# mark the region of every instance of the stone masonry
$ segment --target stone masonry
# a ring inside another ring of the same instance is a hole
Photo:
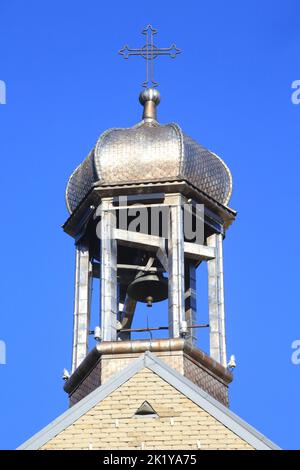
[[[142,449],[165,450],[211,450],[237,450],[252,449],[251,446],[181,393],[156,374],[145,367],[76,421],[45,444],[41,449],[81,449],[138,450]],[[154,418],[135,416],[137,410],[145,400],[152,406],[158,416]]]

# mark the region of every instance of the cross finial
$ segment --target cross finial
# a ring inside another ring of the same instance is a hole
[[[157,57],[162,55],[169,56],[173,59],[175,58],[177,54],[181,53],[181,50],[173,43],[170,47],[166,48],[162,48],[158,47],[154,44],[154,37],[157,33],[157,30],[155,29],[149,24],[143,29],[142,34],[146,36],[146,44],[140,48],[131,48],[126,44],[118,53],[123,56],[124,59],[127,59],[131,56],[139,56],[143,57],[146,61],[146,80],[142,84],[143,87],[148,88],[154,88],[158,86],[158,83],[154,79],[154,61]]]

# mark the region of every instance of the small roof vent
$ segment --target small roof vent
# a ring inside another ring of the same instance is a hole
[[[144,401],[140,407],[137,410],[134,415],[136,417],[150,418],[154,418],[158,417],[158,415],[150,404],[146,401]]]

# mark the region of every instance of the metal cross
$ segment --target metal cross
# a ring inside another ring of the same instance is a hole
[[[131,56],[139,56],[143,57],[146,61],[146,79],[143,83],[142,86],[146,88],[153,87],[157,87],[158,83],[154,79],[154,61],[158,56],[167,55],[174,59],[181,51],[174,42],[169,48],[161,48],[157,47],[154,43],[154,35],[157,34],[157,30],[155,29],[149,24],[141,33],[146,36],[146,43],[143,47],[139,48],[130,48],[126,44],[118,53],[123,56],[124,59],[127,59]]]

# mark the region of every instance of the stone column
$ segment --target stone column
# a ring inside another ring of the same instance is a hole
[[[196,305],[196,269],[195,264],[186,260],[185,263],[185,318],[189,327],[195,324],[197,319],[196,316],[197,312]],[[189,332],[187,338],[186,338],[189,343],[196,346],[197,338],[197,330],[194,328],[188,330]]]
[[[89,252],[89,247],[82,242],[79,242],[76,247],[75,287],[74,312],[73,341],[72,368],[72,372],[76,369],[86,356],[88,352],[88,343],[90,323],[91,285],[92,287],[92,269]]]
[[[207,238],[207,245],[215,248],[215,258],[207,262],[208,266],[208,285],[209,307],[210,339],[210,353],[211,357],[220,363],[225,367],[227,367],[226,347],[225,322],[224,293],[223,264],[223,236],[220,234],[214,234]]]
[[[183,200],[181,194],[173,194],[175,195],[166,196],[166,204],[170,206],[169,212],[168,243],[168,267],[169,277],[168,298],[169,304],[168,308],[169,318],[169,336],[175,338],[180,336],[181,323],[185,318],[184,289],[184,246],[183,223],[183,207],[182,209]]]
[[[114,230],[116,226],[116,218],[113,209],[112,198],[103,198],[101,205],[101,225],[100,236],[101,270],[100,274],[101,284],[101,313],[102,341],[116,341],[117,337],[117,325],[118,303],[117,280],[117,242],[115,238]]]

